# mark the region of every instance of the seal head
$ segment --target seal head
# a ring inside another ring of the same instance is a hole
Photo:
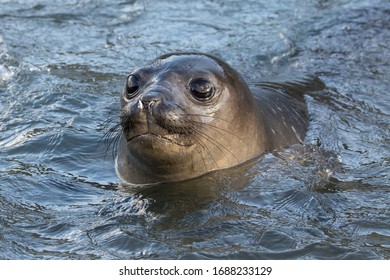
[[[160,57],[151,64],[134,70],[128,77],[121,95],[121,113],[120,120],[122,131],[116,163],[117,172],[120,178],[126,182],[134,184],[141,184],[184,180],[202,175],[213,170],[224,169],[237,165],[257,156],[266,151],[274,148],[271,129],[277,125],[270,121],[264,121],[268,118],[263,114],[272,114],[269,110],[262,108],[268,104],[261,104],[262,100],[254,97],[247,85],[238,73],[222,60],[210,55],[194,53],[185,53],[181,54],[169,54]],[[295,137],[289,142],[297,142],[299,138]],[[290,143],[281,143],[277,140],[277,145]]]

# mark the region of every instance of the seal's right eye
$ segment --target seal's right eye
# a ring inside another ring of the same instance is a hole
[[[140,82],[139,78],[135,75],[134,76],[133,74],[128,76],[126,86],[126,93],[128,98],[134,98],[140,86]]]

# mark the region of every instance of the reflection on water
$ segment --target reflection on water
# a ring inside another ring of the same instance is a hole
[[[389,171],[390,97],[388,93],[390,62],[390,13],[388,1],[209,1],[185,2],[169,1],[124,1],[114,6],[110,1],[52,1],[49,6],[45,1],[25,2],[1,0],[0,23],[0,259],[169,259],[173,258],[338,259],[388,259],[390,243],[389,221]],[[252,162],[231,170],[216,172],[190,181],[133,189],[120,184],[115,174],[113,158],[101,140],[108,127],[117,123],[119,103],[118,96],[126,76],[133,68],[147,63],[156,56],[173,51],[196,51],[209,52],[222,57],[235,67],[251,85],[273,79],[283,73],[299,72],[318,75],[328,87],[307,97],[310,115],[310,127],[304,144],[264,155],[261,161]]]

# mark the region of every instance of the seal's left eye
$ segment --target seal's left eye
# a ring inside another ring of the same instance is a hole
[[[214,95],[215,91],[215,87],[214,86],[209,80],[203,78],[199,78],[191,81],[189,87],[191,93],[197,100],[204,101],[210,100]]]
[[[140,81],[138,77],[134,75],[129,75],[127,79],[126,88],[126,92],[128,97],[131,98],[135,96],[140,86]]]

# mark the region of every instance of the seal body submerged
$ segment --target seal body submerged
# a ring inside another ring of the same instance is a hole
[[[177,181],[199,176],[213,170],[224,169],[240,164],[261,154],[266,151],[300,142],[304,139],[308,123],[307,112],[302,92],[294,90],[292,95],[275,84],[264,84],[260,93],[254,95],[240,75],[226,63],[220,59],[210,55],[194,53],[177,53],[161,56],[150,65],[136,69],[128,77],[121,95],[121,136],[116,163],[116,169],[120,178],[128,183],[137,184]]]

